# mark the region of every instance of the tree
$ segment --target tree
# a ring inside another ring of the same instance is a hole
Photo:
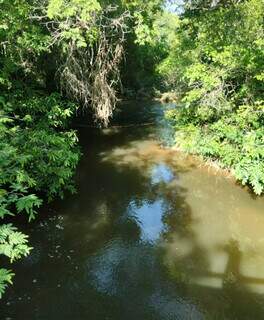
[[[178,93],[182,107],[170,112],[169,116],[175,125],[176,133],[176,143],[188,152],[197,153],[211,159],[219,161],[222,166],[230,168],[236,177],[244,184],[250,185],[256,194],[262,193],[264,188],[263,141],[263,120],[264,110],[262,93],[263,89],[263,19],[264,5],[262,0],[250,0],[246,1],[185,1],[185,11],[182,13],[175,37],[170,46],[168,56],[158,68],[168,84],[168,88],[174,88]]]

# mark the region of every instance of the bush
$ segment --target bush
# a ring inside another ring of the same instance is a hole
[[[252,187],[255,193],[259,195],[264,191],[264,105],[260,104],[248,105],[240,106],[236,111],[225,114],[216,121],[204,124],[197,124],[196,113],[190,115],[185,108],[180,108],[176,110],[171,110],[166,116],[174,123],[176,144],[183,150],[190,153],[202,155],[203,157],[218,161],[224,168],[230,168],[235,176],[243,185],[247,184]]]

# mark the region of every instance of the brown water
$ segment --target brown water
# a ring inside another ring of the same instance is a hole
[[[120,115],[116,122],[122,125],[103,130],[82,128],[79,134],[84,153],[76,177],[78,190],[77,194],[43,208],[39,220],[24,227],[34,248],[30,256],[14,266],[16,273],[14,286],[9,289],[0,304],[0,319],[33,320],[87,319],[96,320],[138,320],[246,319],[250,320],[264,319],[264,198],[255,198],[245,189],[235,184],[233,180],[214,170],[201,165],[198,161],[167,148],[161,146],[160,137],[168,135],[159,122],[162,106],[148,104],[140,105],[136,102],[125,108],[130,111]],[[155,124],[142,125],[142,122]]]

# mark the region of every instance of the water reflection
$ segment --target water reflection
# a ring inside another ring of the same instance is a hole
[[[158,260],[155,254],[154,248],[143,242],[138,243],[124,242],[120,239],[115,239],[100,251],[88,262],[87,269],[87,276],[86,281],[92,285],[96,291],[119,301],[120,305],[125,305],[122,315],[131,320],[136,316],[142,319],[164,319],[168,320],[181,319],[203,319],[202,313],[199,308],[186,298],[177,296],[179,295],[173,286],[162,278],[162,271]]]
[[[162,182],[167,183],[173,180],[174,178],[174,176],[171,169],[165,164],[163,163],[159,163],[161,164],[156,164],[152,169],[151,178],[151,182],[152,184],[156,184]]]
[[[153,126],[128,126],[119,126],[103,130],[81,130],[80,135],[84,154],[77,175],[78,193],[43,209],[42,219],[23,227],[30,235],[31,243],[35,248],[32,255],[15,266],[16,276],[14,287],[9,288],[0,307],[1,318],[19,319],[73,319],[116,320],[131,319],[158,320],[237,319],[241,320],[264,319],[264,198],[254,199],[231,179],[203,166],[195,160],[170,149],[162,147],[158,138],[161,129]],[[152,122],[157,115],[157,106],[152,107],[144,105],[139,114],[144,114],[144,121]],[[132,112],[131,119],[132,124],[137,114]]]
[[[145,201],[139,208],[133,200],[129,206],[128,211],[129,216],[133,217],[139,226],[141,231],[141,240],[145,241],[149,241],[151,242],[159,239],[161,232],[165,230],[165,226],[162,220],[164,207],[162,200],[158,200],[152,203]]]

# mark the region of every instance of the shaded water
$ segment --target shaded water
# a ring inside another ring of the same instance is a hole
[[[146,104],[140,107],[137,102],[125,108],[131,112],[120,113],[115,126],[104,130],[81,128],[80,138],[84,153],[76,177],[78,190],[77,194],[43,208],[39,220],[24,227],[34,248],[31,255],[14,266],[16,273],[14,286],[8,289],[4,298],[0,303],[0,319],[33,320],[84,319],[107,320],[141,319],[145,320],[240,319],[264,319],[264,198],[256,199],[232,180],[200,164],[195,160],[170,149],[162,148],[160,138],[169,134],[160,124],[162,106]]]

